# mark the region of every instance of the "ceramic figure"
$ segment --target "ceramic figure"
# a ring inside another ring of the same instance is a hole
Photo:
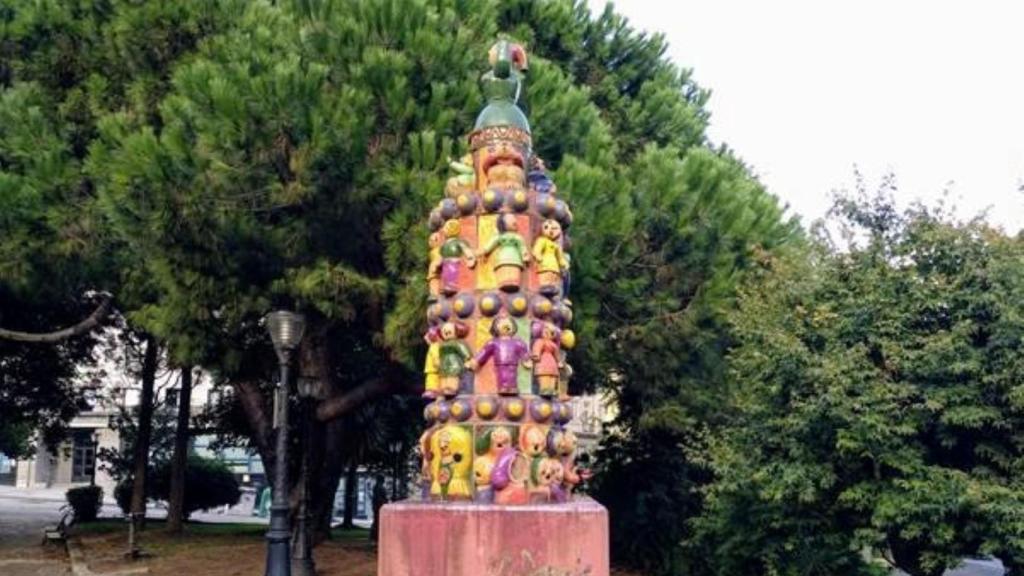
[[[523,239],[518,230],[518,220],[514,215],[505,213],[498,217],[498,233],[482,249],[482,254],[490,259],[499,288],[507,292],[516,292],[520,287],[522,272],[525,264],[529,262],[530,256]]]
[[[475,357],[466,364],[467,368],[476,371],[490,360],[493,364],[496,383],[499,394],[506,395],[514,395],[518,393],[517,382],[517,372],[520,364],[527,368],[532,368],[532,363],[529,356],[529,350],[524,342],[515,336],[517,329],[516,321],[504,316],[496,319],[493,323],[491,329],[492,337],[477,353]]]

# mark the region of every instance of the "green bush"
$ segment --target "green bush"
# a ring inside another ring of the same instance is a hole
[[[101,487],[95,486],[85,486],[69,489],[66,493],[66,500],[72,508],[74,512],[76,522],[88,522],[96,519],[102,505],[103,495],[103,491]]]
[[[126,478],[117,484],[114,491],[114,497],[123,514],[127,515],[130,511],[132,493],[133,489],[133,484],[131,478]]]
[[[234,505],[239,501],[241,493],[236,479],[228,467],[219,461],[190,454],[186,471],[184,511],[186,519],[193,512],[225,505]],[[147,499],[169,501],[171,480],[171,462],[165,461],[158,464],[150,470],[146,491]],[[129,513],[133,483],[130,478],[119,483],[115,490],[115,498],[124,513]]]

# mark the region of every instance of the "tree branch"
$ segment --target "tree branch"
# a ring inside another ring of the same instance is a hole
[[[58,342],[90,332],[100,324],[110,313],[112,306],[112,298],[109,294],[105,294],[96,310],[85,319],[70,327],[47,333],[33,333],[16,331],[0,328],[0,339],[31,343],[41,343],[45,344]]]
[[[327,399],[318,404],[316,412],[317,419],[322,422],[328,422],[349,413],[368,401],[395,389],[391,379],[385,378],[374,378],[363,383],[355,388],[344,393]]]

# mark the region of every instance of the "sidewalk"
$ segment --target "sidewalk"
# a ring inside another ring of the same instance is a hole
[[[9,486],[0,486],[0,501],[37,506],[41,508],[51,508],[55,512],[66,503],[65,494],[67,488],[17,488]],[[244,501],[224,512],[220,510],[198,511],[190,515],[190,520],[207,523],[229,523],[268,524],[268,519],[251,515],[251,504]],[[99,516],[107,518],[123,518],[123,514],[112,495],[104,494],[104,500]],[[167,517],[164,503],[147,502],[146,518],[159,519]]]

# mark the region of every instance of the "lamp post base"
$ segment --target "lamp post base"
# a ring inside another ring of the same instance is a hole
[[[410,500],[386,505],[381,510],[378,576],[515,576],[527,574],[542,574],[554,576],[609,576],[608,518],[606,509],[589,498],[578,498],[566,504],[513,506],[467,503],[433,503]]]

